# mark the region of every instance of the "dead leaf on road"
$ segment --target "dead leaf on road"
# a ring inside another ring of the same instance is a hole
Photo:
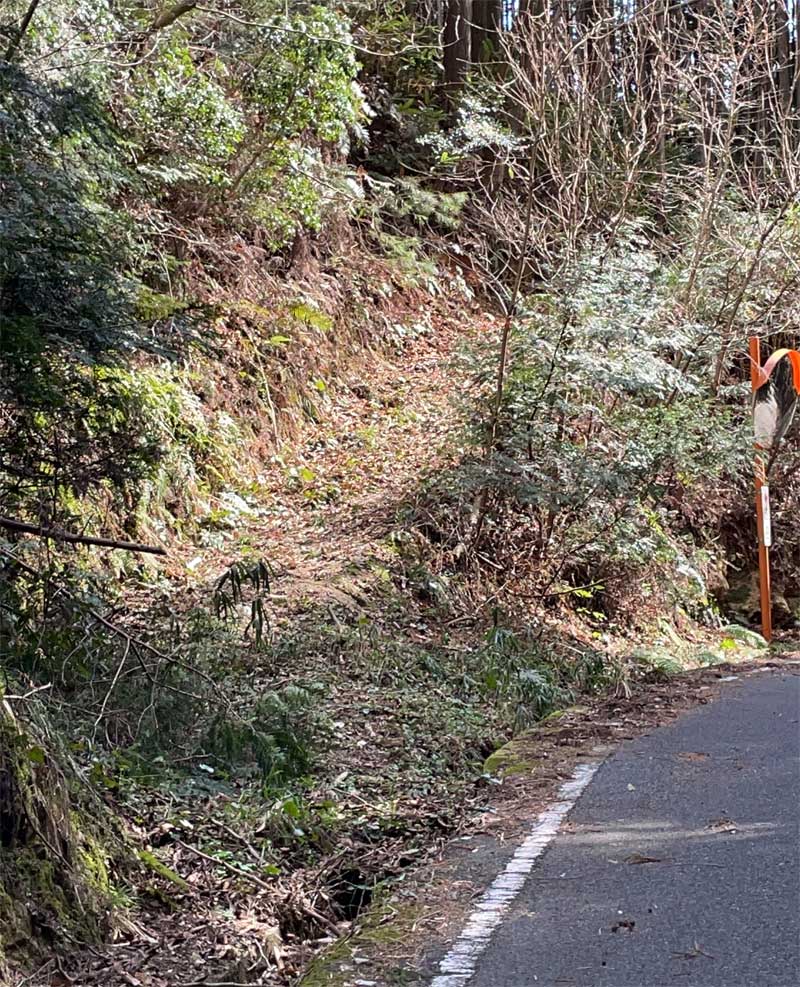
[[[662,858],[657,858],[643,855],[638,853],[634,853],[627,857],[624,862],[628,864],[642,864],[662,862]]]
[[[673,956],[680,959],[694,959],[702,956],[707,958],[716,959],[713,955],[706,952],[700,947],[697,941],[695,941],[693,947],[689,950],[683,953],[673,953]]]
[[[703,761],[709,758],[709,753],[701,752],[688,751],[690,752],[679,752],[676,756],[683,761],[692,762]]]

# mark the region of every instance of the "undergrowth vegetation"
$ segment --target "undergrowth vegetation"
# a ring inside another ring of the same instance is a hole
[[[568,609],[599,638],[648,628],[660,614],[680,615],[721,626],[726,568],[752,564],[752,548],[743,546],[734,517],[745,521],[749,484],[750,429],[747,376],[715,383],[714,366],[719,357],[718,321],[725,318],[735,296],[740,315],[729,345],[740,350],[749,324],[767,310],[783,326],[792,325],[798,224],[793,213],[776,227],[770,255],[759,259],[759,279],[748,281],[752,241],[735,211],[723,214],[700,267],[692,271],[693,293],[686,296],[695,227],[687,218],[685,246],[673,239],[668,253],[659,249],[659,240],[640,223],[618,231],[613,244],[594,238],[542,293],[524,297],[510,331],[507,373],[492,447],[487,451],[487,429],[495,406],[496,350],[483,339],[461,357],[474,383],[467,412],[471,419],[468,454],[455,469],[431,479],[418,507],[418,524],[440,553],[449,577],[480,569],[491,597],[501,585],[510,606],[530,612]],[[780,511],[791,510],[798,492],[791,484],[780,489]],[[786,449],[783,467],[791,475],[797,451]],[[793,567],[781,577],[791,583]]]

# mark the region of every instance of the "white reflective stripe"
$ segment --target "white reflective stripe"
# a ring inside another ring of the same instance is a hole
[[[431,987],[465,987],[476,971],[478,961],[511,904],[522,888],[536,861],[556,835],[564,818],[573,806],[599,767],[599,763],[579,764],[570,780],[561,787],[558,800],[551,807],[540,814],[530,834],[518,848],[510,861],[481,898],[458,938],[439,966],[440,973],[431,981]]]

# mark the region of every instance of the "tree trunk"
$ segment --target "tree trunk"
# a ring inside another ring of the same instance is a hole
[[[775,61],[777,68],[777,85],[780,103],[781,117],[785,118],[792,105],[792,66],[790,56],[790,24],[787,0],[775,0]]]
[[[107,932],[110,913],[107,882],[107,852],[100,839],[108,834],[104,808],[77,775],[72,776],[68,763],[57,763],[55,755],[32,725],[20,722],[8,700],[0,696],[0,922],[5,950],[22,947],[28,955],[42,948],[52,954],[52,937],[75,942],[76,931],[82,941],[98,940]],[[2,971],[3,953],[0,949],[0,981],[4,982]]]
[[[444,31],[444,76],[446,97],[450,105],[454,106],[470,66],[470,47],[472,0],[447,0]]]
[[[575,22],[577,36],[583,46],[583,71],[586,84],[593,89],[599,75],[599,65],[597,47],[597,27],[600,14],[596,4],[596,0],[577,0],[575,8]]]
[[[793,28],[792,32],[793,54],[793,102],[795,111],[800,113],[800,5],[796,1],[793,6]]]
[[[472,17],[470,51],[471,59],[474,64],[496,61],[499,55],[499,39],[502,28],[503,8],[502,0],[472,0]]]

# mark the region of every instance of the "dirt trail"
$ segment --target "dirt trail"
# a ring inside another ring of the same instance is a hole
[[[265,517],[249,531],[251,542],[260,546],[277,571],[274,595],[290,607],[315,601],[354,605],[360,595],[358,572],[369,560],[381,559],[386,553],[385,541],[396,521],[398,509],[424,478],[453,455],[452,437],[460,425],[454,398],[465,386],[454,358],[465,337],[464,322],[453,317],[433,317],[433,332],[407,345],[404,352],[388,357],[370,356],[360,376],[352,372],[348,386],[339,386],[331,397],[325,395],[324,421],[305,428],[299,440],[292,441],[290,457],[277,458],[269,476]],[[492,331],[485,322],[474,327],[479,331]]]

